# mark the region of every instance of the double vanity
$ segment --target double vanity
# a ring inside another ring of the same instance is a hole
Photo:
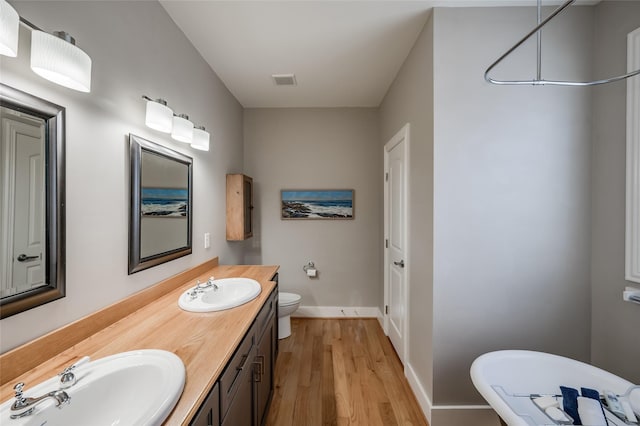
[[[273,391],[273,375],[277,350],[277,266],[221,266],[214,260],[171,278],[87,317],[0,356],[1,379],[0,396],[2,403],[14,400],[14,384],[25,382],[24,397],[39,397],[42,389],[36,386],[48,380],[59,381],[58,374],[87,355],[93,362],[77,367],[79,381],[67,391],[73,401],[58,412],[82,410],[91,413],[86,407],[73,408],[81,402],[80,390],[83,386],[89,389],[92,374],[79,374],[107,357],[114,358],[150,353],[154,350],[174,354],[183,362],[184,386],[175,405],[162,424],[167,425],[216,425],[251,426],[263,424]],[[253,299],[233,308],[209,312],[190,312],[178,306],[178,300],[194,288],[196,281],[206,283],[212,275],[218,288],[201,286],[202,292],[191,297],[195,302],[208,292],[223,292],[234,283],[226,278],[247,278],[259,283],[260,291]],[[124,407],[108,407],[110,401],[121,401],[104,395],[102,399],[89,397],[81,404],[107,405],[106,410],[125,412]],[[137,380],[135,369],[131,369],[131,378],[124,377],[116,384],[111,385],[106,395],[124,393],[129,379]],[[142,395],[130,395],[131,403],[142,402],[155,389],[140,386]],[[5,419],[3,410],[1,424],[33,424],[22,421],[38,413],[17,420]],[[56,425],[55,415],[50,419],[41,418],[36,424]],[[180,374],[180,365],[168,369]],[[156,420],[146,424],[161,424]],[[147,380],[141,372],[141,380]]]

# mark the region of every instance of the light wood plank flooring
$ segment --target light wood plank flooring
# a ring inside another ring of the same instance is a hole
[[[280,341],[279,353],[275,373],[275,390],[267,421],[267,426],[293,426],[338,425],[385,426],[428,425],[403,374],[402,365],[376,319],[310,319],[292,318],[292,336]]]

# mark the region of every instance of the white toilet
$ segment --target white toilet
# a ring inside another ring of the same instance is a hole
[[[280,292],[278,296],[278,339],[283,339],[291,335],[290,315],[297,310],[301,301],[301,296],[297,294],[292,293]]]

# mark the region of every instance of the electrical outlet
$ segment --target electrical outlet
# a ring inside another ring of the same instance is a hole
[[[204,248],[206,249],[210,248],[210,233],[205,233],[204,236]]]

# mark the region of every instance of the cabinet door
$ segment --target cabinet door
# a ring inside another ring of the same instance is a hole
[[[219,399],[219,386],[217,382],[214,387],[201,406],[198,412],[194,418],[190,423],[190,426],[220,426]]]
[[[266,419],[270,400],[272,396],[274,380],[273,381],[274,365],[274,358],[275,346],[274,348],[275,329],[274,325],[275,315],[272,315],[269,324],[266,328],[257,346],[256,358],[256,369],[254,374],[255,386],[256,412],[256,425],[263,425]]]

